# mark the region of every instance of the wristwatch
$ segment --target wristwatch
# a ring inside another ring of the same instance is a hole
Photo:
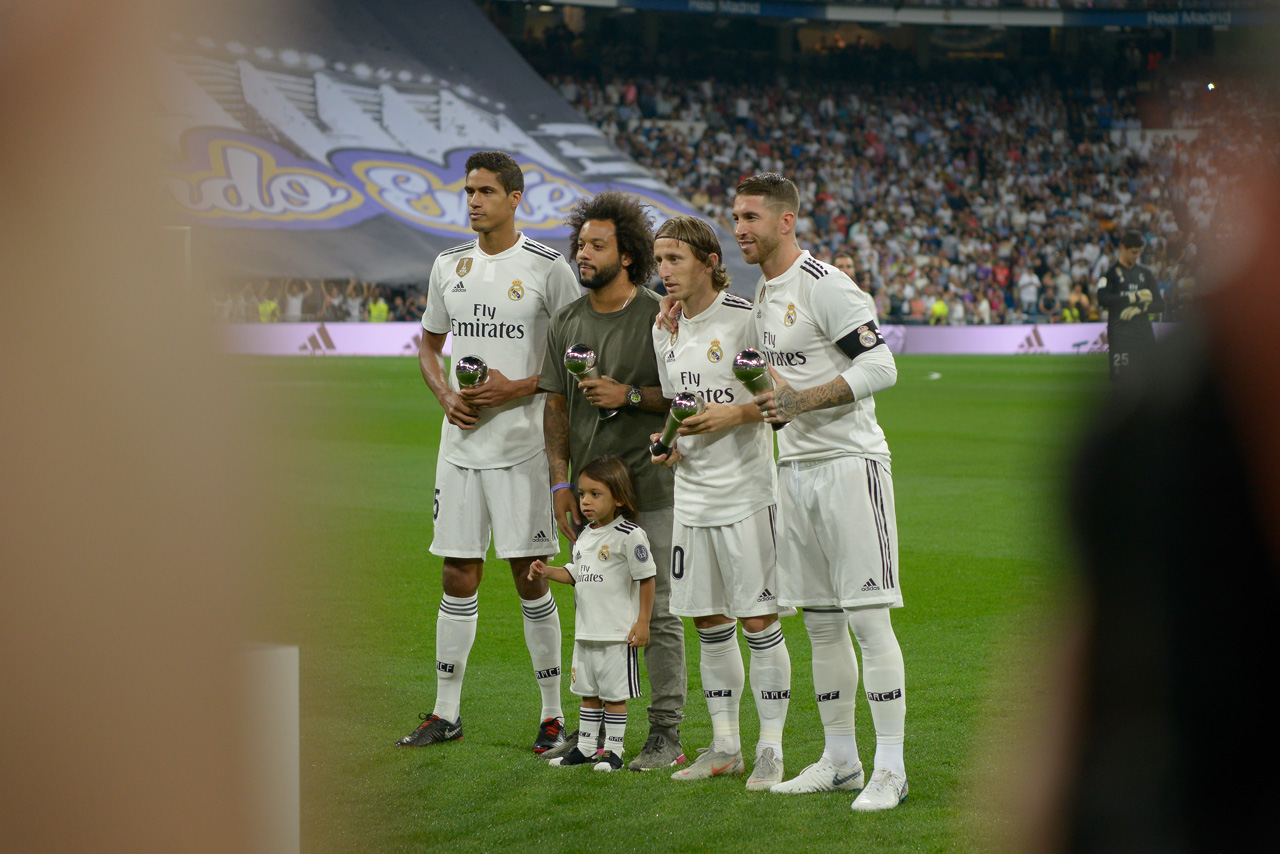
[[[626,401],[628,406],[632,408],[638,408],[642,400],[642,392],[639,386],[631,386],[626,395]]]

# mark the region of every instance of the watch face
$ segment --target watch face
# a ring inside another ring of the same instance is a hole
[[[633,405],[639,405],[642,399],[641,389],[633,387],[628,393],[628,401]]]

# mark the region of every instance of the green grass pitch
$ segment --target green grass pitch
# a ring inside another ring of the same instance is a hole
[[[236,373],[266,401],[270,428],[286,440],[269,444],[273,546],[270,558],[288,569],[264,588],[256,639],[298,644],[301,650],[303,846],[306,851],[627,851],[820,850],[984,850],[983,829],[994,822],[981,781],[992,775],[987,750],[1044,691],[1046,676],[1034,665],[1056,606],[1070,586],[1070,552],[1062,520],[1063,471],[1088,408],[1106,389],[1102,357],[904,357],[896,387],[877,396],[877,411],[892,450],[905,607],[892,613],[907,665],[908,705],[906,756],[911,792],[905,805],[886,814],[854,815],[845,793],[788,797],[744,791],[744,778],[681,784],[664,775],[551,769],[530,752],[540,705],[523,639],[520,611],[505,563],[490,562],[480,592],[480,622],[463,693],[464,741],[407,751],[391,746],[433,705],[435,612],[440,598],[440,561],[429,554],[434,469],[441,416],[412,359],[235,359]],[[822,740],[802,619],[783,621],[793,662],[793,692],[784,744],[788,778],[821,754]],[[700,689],[696,635],[687,621],[689,699],[682,736],[689,754],[710,741],[710,727]],[[629,703],[627,753],[635,755],[647,733],[644,698]],[[875,734],[864,696],[858,706],[858,744],[869,771]],[[553,584],[561,608],[566,668],[572,644],[572,590]],[[749,753],[757,732],[750,699],[742,707],[742,738]],[[563,700],[571,729],[576,723],[577,705],[565,679]]]

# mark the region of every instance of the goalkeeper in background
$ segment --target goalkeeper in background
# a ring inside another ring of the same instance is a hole
[[[1148,361],[1155,340],[1149,314],[1162,312],[1164,307],[1154,275],[1149,269],[1137,264],[1146,243],[1140,232],[1132,230],[1124,233],[1121,239],[1117,262],[1111,265],[1097,284],[1098,304],[1108,310],[1108,336],[1110,375],[1113,382]]]

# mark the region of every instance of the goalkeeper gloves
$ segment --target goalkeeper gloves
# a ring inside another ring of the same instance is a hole
[[[1136,317],[1142,313],[1143,309],[1137,306],[1131,306],[1122,310],[1120,314],[1120,319],[1123,321],[1127,321]]]
[[[1142,305],[1144,309],[1152,302],[1153,299],[1151,290],[1143,288],[1137,291],[1136,297],[1138,302]]]

